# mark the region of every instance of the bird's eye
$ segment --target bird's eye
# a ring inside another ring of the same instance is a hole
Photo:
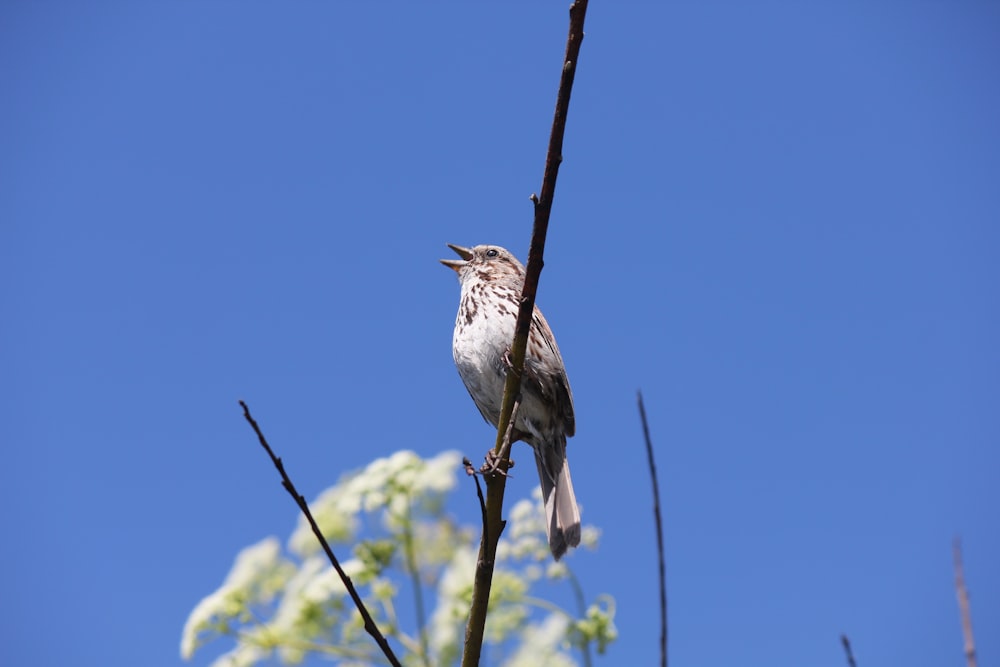
[[[485,254],[488,258],[493,258],[498,256],[498,251],[495,249],[490,248],[492,249],[487,250]]]

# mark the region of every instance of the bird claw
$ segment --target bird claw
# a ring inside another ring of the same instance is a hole
[[[482,474],[499,474],[509,478],[507,471],[515,465],[513,459],[506,459],[507,464],[506,467],[501,467],[501,464],[505,459],[497,455],[494,450],[489,449],[485,457],[485,463],[481,469]]]
[[[513,362],[511,356],[511,349],[508,347],[505,351],[502,356],[502,360],[507,371],[513,370],[514,368]]]

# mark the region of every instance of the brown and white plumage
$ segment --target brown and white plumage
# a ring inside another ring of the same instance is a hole
[[[484,418],[496,428],[498,424],[507,369],[505,357],[512,342],[525,274],[524,267],[510,252],[498,246],[480,245],[470,249],[448,244],[462,259],[440,261],[457,272],[461,285],[461,298],[453,338],[453,354],[460,376]],[[572,394],[561,355],[552,332],[540,310],[535,306],[526,352],[520,407],[516,418],[514,440],[523,440],[533,448],[546,512],[546,528],[551,551],[557,560],[572,546],[578,546],[580,539],[580,517],[566,456],[566,439],[576,433]]]

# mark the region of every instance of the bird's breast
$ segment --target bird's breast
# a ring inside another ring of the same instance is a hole
[[[463,293],[461,303],[456,320],[453,338],[453,355],[456,366],[463,381],[484,416],[495,425],[498,420],[506,374],[504,357],[513,339],[516,314],[506,306],[498,307],[494,299],[484,298],[484,289],[465,289]]]

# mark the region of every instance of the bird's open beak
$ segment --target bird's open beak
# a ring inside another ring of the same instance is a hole
[[[460,246],[452,244],[447,244],[452,250],[462,258],[461,260],[439,260],[442,264],[456,271],[456,272],[461,270],[474,255],[470,249]]]

